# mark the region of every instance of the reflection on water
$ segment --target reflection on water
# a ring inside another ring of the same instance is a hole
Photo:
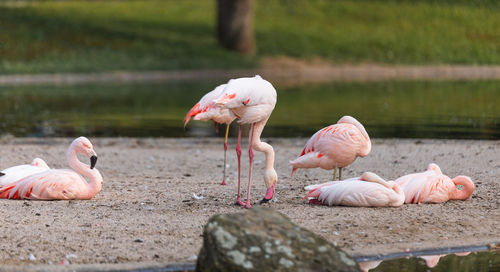
[[[500,97],[499,93],[500,81],[481,81],[423,82],[403,81],[405,82],[334,83],[319,85],[307,85],[295,87],[278,87],[278,103],[264,131],[264,136],[294,137],[301,136],[309,137],[318,129],[336,122],[342,115],[351,114],[364,123],[371,137],[500,139]],[[97,136],[179,137],[186,136],[215,136],[212,123],[192,121],[185,130],[182,121],[184,114],[206,93],[221,82],[171,82],[153,84],[109,84],[74,86],[36,86],[0,87],[0,127],[3,134],[12,134],[16,136],[77,136],[82,134]]]
[[[396,271],[409,272],[434,271],[439,272],[452,271],[456,272],[489,271],[500,271],[500,252],[486,250],[473,252],[467,251],[455,251],[454,253],[427,255],[413,254],[409,254],[410,257],[391,259],[387,259],[364,261],[357,262],[362,271],[379,272],[391,272]],[[449,251],[449,249],[444,249],[440,251]]]

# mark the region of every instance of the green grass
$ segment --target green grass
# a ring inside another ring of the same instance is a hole
[[[243,68],[254,67],[262,57],[288,56],[306,59],[322,58],[335,63],[442,64],[500,64],[500,4],[496,1],[421,1],[417,2],[400,0],[387,1],[273,0],[256,0],[255,28],[258,51],[255,57],[244,57],[220,48],[215,38],[215,1],[203,0],[163,1],[28,1],[15,4],[11,1],[0,2],[0,73],[91,72],[118,70],[157,70],[211,68]]]

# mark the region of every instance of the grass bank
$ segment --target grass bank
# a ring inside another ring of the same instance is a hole
[[[258,51],[256,56],[250,58],[226,51],[219,47],[215,38],[215,1],[199,0],[176,1],[170,0],[152,1],[46,1],[0,2],[0,73],[93,72],[120,70],[161,70],[207,68],[254,68],[263,57],[287,56],[305,59],[320,58],[335,63],[439,64],[500,64],[500,5],[494,1],[420,1],[416,3],[402,0],[384,1],[332,1],[322,0],[300,1],[256,0],[255,19],[255,28]]]

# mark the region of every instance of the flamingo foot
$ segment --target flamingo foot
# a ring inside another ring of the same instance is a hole
[[[273,198],[274,194],[275,185],[271,186],[271,187],[267,189],[265,197],[260,201],[260,204],[266,203],[270,201]]]
[[[241,201],[241,197],[239,196],[238,195],[236,203],[235,204],[235,205],[239,205],[243,207],[244,206],[246,205]]]
[[[251,206],[248,200],[247,200],[246,204],[243,206],[244,208],[249,209],[251,208]]]
[[[227,185],[227,184],[224,179],[221,184],[222,185]]]
[[[317,199],[310,199],[309,202],[309,204],[318,205],[322,205],[324,204]]]

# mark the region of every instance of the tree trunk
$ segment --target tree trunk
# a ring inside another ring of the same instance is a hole
[[[253,0],[217,0],[217,35],[220,44],[226,48],[248,55],[253,55],[255,52],[255,45],[253,31]]]

